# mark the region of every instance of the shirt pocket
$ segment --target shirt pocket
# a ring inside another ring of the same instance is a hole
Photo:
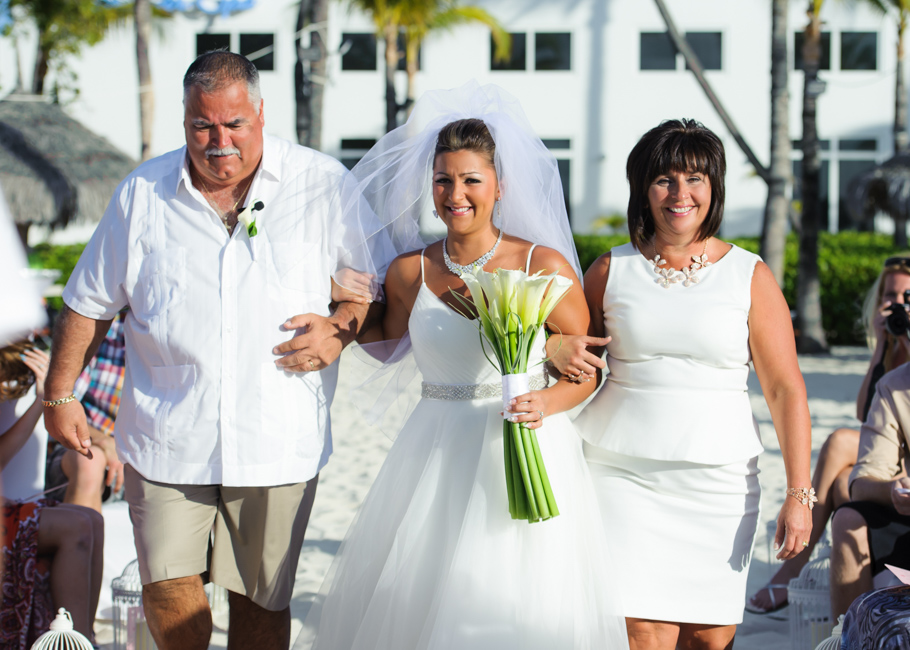
[[[162,314],[168,309],[184,301],[186,297],[186,247],[171,247],[164,250],[151,253],[143,258],[139,272],[131,306],[139,315],[145,318]]]
[[[197,405],[195,395],[196,365],[150,367],[151,390],[137,394],[137,428],[153,439],[159,452],[171,446],[175,440],[189,440],[195,423]]]
[[[326,262],[320,254],[319,246],[315,243],[295,241],[289,242],[272,242],[272,262],[275,278],[282,287],[296,291],[318,292],[322,278],[327,276],[327,272],[323,268]]]

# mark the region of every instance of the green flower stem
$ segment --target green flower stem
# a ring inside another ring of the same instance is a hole
[[[513,448],[516,450],[520,467],[520,473],[528,504],[528,519],[532,521],[536,521],[541,518],[539,512],[530,478],[529,461],[523,444],[521,428],[517,423],[512,423],[511,434],[513,438]]]
[[[515,489],[512,476],[512,460],[511,437],[508,430],[507,422],[504,427],[503,443],[505,467],[506,484],[508,497],[509,511],[512,518],[516,518],[516,514],[517,510]]]
[[[528,519],[529,506],[527,497],[522,480],[520,463],[516,446],[514,440],[512,429],[512,423],[504,422],[504,435],[510,439],[509,445],[511,464],[509,479],[516,499],[516,508],[513,518],[520,519]]]
[[[531,438],[532,442],[542,485],[546,497],[546,501],[551,517],[559,516],[559,513],[545,467],[535,431],[531,430]]]
[[[539,456],[535,451],[535,446],[532,441],[533,432],[522,425],[521,429],[522,441],[528,461],[528,472],[534,499],[540,518],[544,520],[550,518],[550,514],[546,497],[540,477],[539,466],[542,462]]]

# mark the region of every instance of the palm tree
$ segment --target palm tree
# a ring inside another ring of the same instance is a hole
[[[398,127],[398,111],[409,108],[414,98],[414,80],[417,70],[417,57],[421,43],[430,30],[449,28],[469,22],[480,22],[490,27],[496,46],[497,58],[508,56],[508,49],[502,49],[508,35],[489,13],[478,7],[458,6],[456,0],[349,0],[351,4],[372,17],[377,36],[383,39],[385,46],[385,76],[386,132]],[[403,32],[406,46],[406,61],[408,65],[408,98],[399,104],[394,85],[394,76],[400,62],[399,37]]]
[[[325,77],[326,53],[322,35],[328,13],[328,0],[299,0],[296,33],[297,60],[295,68],[296,127],[299,144],[319,149],[321,144],[322,116]],[[303,44],[303,31],[309,31],[309,46]]]
[[[150,0],[134,0],[134,24],[136,40],[136,58],[139,86],[139,105],[141,144],[140,161],[144,162],[151,157],[151,144],[154,109],[154,93],[148,52],[148,48],[151,32],[151,5]]]
[[[127,4],[118,4],[88,0],[8,0],[7,8],[12,15],[14,7],[20,7],[22,17],[33,20],[38,35],[33,76],[30,90],[32,94],[41,95],[45,92],[45,80],[52,66],[56,67],[59,87],[65,75],[59,74],[66,72],[65,59],[67,55],[79,53],[84,44],[92,46],[101,40],[113,24],[121,24],[132,14],[132,7]]]
[[[820,163],[817,127],[817,99],[825,84],[818,79],[821,56],[821,24],[820,13],[824,0],[808,0],[808,22],[804,32],[803,53],[804,84],[802,118],[802,149],[803,153],[801,183],[802,211],[799,226],[799,254],[797,270],[796,323],[798,352],[815,353],[827,351],[827,343],[822,324],[822,317],[818,268],[818,238],[822,218],[820,196]]]
[[[792,177],[790,155],[791,149],[789,127],[789,112],[787,26],[788,0],[772,0],[771,78],[771,120],[768,194],[762,228],[760,254],[771,270],[779,286],[783,287],[784,256],[790,204],[787,194],[787,187]]]
[[[484,9],[474,6],[460,6],[453,0],[410,0],[408,9],[404,17],[405,51],[407,78],[407,97],[405,105],[409,112],[416,99],[416,77],[418,70],[420,47],[430,31],[451,29],[462,24],[479,23],[487,26],[492,36],[494,47],[494,59],[498,61],[508,60],[511,50],[511,35],[495,18]]]
[[[908,102],[904,68],[905,48],[905,34],[910,16],[910,0],[863,0],[868,4],[884,13],[894,15],[897,23],[897,60],[895,84],[895,110],[893,131],[895,154],[906,153],[910,148],[910,135],[908,135]]]

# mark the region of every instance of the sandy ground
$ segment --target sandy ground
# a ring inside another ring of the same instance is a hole
[[[321,475],[315,505],[300,558],[292,605],[292,641],[296,637],[341,541],[379,469],[391,444],[389,439],[365,422],[361,411],[347,397],[369,369],[347,350],[342,357],[339,387],[333,410],[335,454]],[[855,410],[856,393],[868,363],[868,352],[862,348],[835,348],[830,355],[800,357],[800,364],[807,386],[813,426],[813,462],[827,435],[836,428],[843,426],[856,427]],[[762,513],[748,584],[750,594],[766,583],[776,569],[768,551],[766,524],[775,519],[784,497],[786,483],[783,462],[770,416],[753,373],[750,380],[753,408],[760,425],[766,450],[760,459],[762,495]],[[122,507],[104,507],[107,527],[105,587],[97,625],[98,641],[106,648],[111,648],[110,601],[110,582],[134,556],[126,509]],[[789,626],[784,609],[776,618],[746,614],[735,643],[737,650],[763,650],[789,647]],[[210,648],[226,648],[226,633],[216,628]],[[217,616],[216,624],[224,625],[223,616]]]

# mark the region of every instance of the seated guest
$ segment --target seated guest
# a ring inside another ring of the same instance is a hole
[[[884,569],[886,563],[905,568],[910,567],[910,480],[903,473],[902,463],[907,456],[908,432],[910,425],[910,362],[884,375],[879,382],[866,420],[861,429],[858,459],[850,475],[849,487],[851,500],[836,511],[832,520],[831,589],[833,618],[844,614],[856,597],[873,588],[873,576]]]
[[[100,513],[102,504],[112,493],[117,495],[123,483],[123,467],[118,458],[113,432],[124,378],[125,344],[122,324],[126,312],[121,312],[112,321],[109,330],[95,355],[76,381],[74,393],[81,402],[86,413],[88,427],[92,443],[92,458],[88,457],[55,443],[48,457],[46,487],[52,497],[62,498],[64,502],[89,507]],[[64,488],[64,493],[50,491]]]
[[[850,500],[848,489],[849,477],[857,458],[860,434],[857,429],[843,427],[831,433],[819,452],[812,481],[818,501],[812,512],[812,531],[806,551],[783,563],[768,583],[754,594],[747,602],[745,609],[754,614],[768,614],[788,605],[788,582],[797,577],[810,558],[811,551],[823,534],[833,511]],[[910,256],[901,255],[886,259],[882,270],[867,294],[863,304],[862,320],[871,354],[870,362],[858,393],[856,410],[859,423],[864,421],[875,393],[876,382],[887,372],[910,360],[910,339],[904,334],[896,336],[887,330],[886,323],[893,311],[905,304],[905,291],[910,290]]]
[[[38,464],[27,458],[35,430],[44,430],[40,425],[43,409],[44,385],[49,359],[46,353],[32,348],[30,343],[22,342],[0,349],[0,466],[4,480],[2,557],[3,565],[0,611],[0,648],[18,650],[29,649],[37,637],[47,630],[57,607],[65,607],[72,616],[75,629],[90,639],[100,591],[102,575],[103,519],[90,509],[67,504],[55,504],[42,498],[35,501],[19,501],[6,498],[7,494],[14,491],[8,480],[13,473],[26,466],[38,473],[43,466],[43,457]]]

